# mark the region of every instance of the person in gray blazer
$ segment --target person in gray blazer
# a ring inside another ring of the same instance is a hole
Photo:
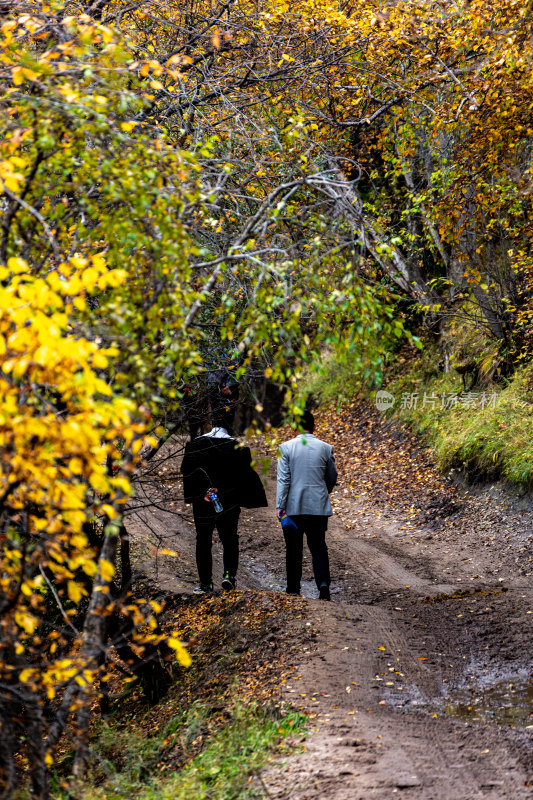
[[[329,516],[333,514],[329,496],[338,478],[332,446],[314,437],[314,416],[307,410],[303,415],[301,423],[304,432],[279,447],[276,508],[279,520],[285,512],[295,524],[296,528],[284,527],[286,554],[287,593],[299,594],[302,571],[303,539],[304,532],[312,558],[314,576],[319,592],[320,599],[330,600],[330,579],[328,551],[325,539]]]

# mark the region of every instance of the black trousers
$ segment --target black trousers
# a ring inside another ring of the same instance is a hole
[[[223,566],[224,572],[228,571],[232,577],[236,576],[239,555],[238,522],[241,508],[237,507],[216,514],[211,505],[203,500],[193,503],[193,513],[196,531],[196,560],[200,583],[209,584],[212,579],[212,537],[215,526],[223,548]]]
[[[329,557],[325,538],[328,522],[328,516],[310,515],[294,515],[290,517],[297,525],[299,530],[284,531],[284,536],[286,548],[286,558],[287,592],[299,592],[302,573],[303,536],[305,532],[309,549],[311,553],[314,577],[318,588],[324,583],[330,586]]]

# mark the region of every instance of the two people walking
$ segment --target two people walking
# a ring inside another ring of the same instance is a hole
[[[212,563],[212,536],[216,526],[223,548],[223,570],[222,589],[235,589],[239,554],[238,524],[241,507],[254,508],[268,506],[261,480],[251,465],[251,454],[248,447],[241,447],[228,431],[229,426],[223,416],[214,419],[214,427],[210,432],[187,443],[181,469],[183,475],[185,503],[192,504],[196,533],[196,560],[200,582],[195,592],[201,594],[213,592]],[[306,411],[301,420],[302,433],[279,447],[276,506],[278,519],[289,517],[291,522],[284,526],[287,584],[286,593],[299,594],[302,574],[303,539],[305,534],[312,559],[314,576],[321,600],[330,600],[330,579],[328,551],[325,536],[332,511],[329,495],[336,483],[337,473],[332,447],[314,436],[314,416]],[[216,510],[216,503],[221,503],[222,510]]]

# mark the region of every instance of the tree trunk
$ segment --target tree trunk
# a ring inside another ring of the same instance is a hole
[[[79,653],[80,662],[84,669],[95,671],[105,653],[108,614],[107,609],[111,602],[110,586],[112,578],[105,579],[102,574],[102,561],[114,564],[119,536],[120,523],[111,527],[105,534],[100,554],[98,571],[94,583],[82,635],[82,641]],[[67,688],[46,742],[46,747],[49,751],[55,748],[66,725],[71,708],[76,701],[79,708],[77,716],[76,747],[74,774],[78,776],[83,774],[87,766],[89,753],[88,738],[91,705],[96,691],[94,682],[84,679],[82,687],[73,679]]]
[[[120,527],[120,547],[121,569],[121,593],[124,595],[130,590],[132,582],[132,572],[130,554],[130,541],[129,534],[123,522]]]
[[[105,652],[108,616],[106,609],[111,601],[110,585],[111,579],[107,580],[102,577],[102,561],[114,564],[115,560],[121,522],[117,525],[108,526],[100,554],[98,571],[94,584],[85,621],[80,652],[81,661],[86,669],[96,670]],[[91,705],[96,691],[94,681],[85,681],[78,689],[79,710],[77,716],[77,724],[75,748],[74,775],[79,778],[85,773],[88,763],[89,754],[88,741]]]

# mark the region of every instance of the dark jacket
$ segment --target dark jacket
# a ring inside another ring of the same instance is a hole
[[[251,453],[249,447],[242,447],[233,439],[217,438],[203,435],[186,444],[184,457],[181,466],[184,484],[184,497],[186,504],[202,500],[208,488],[217,487],[220,500],[225,510],[238,506],[248,508],[264,507],[268,505],[263,485],[259,476],[251,467]]]

